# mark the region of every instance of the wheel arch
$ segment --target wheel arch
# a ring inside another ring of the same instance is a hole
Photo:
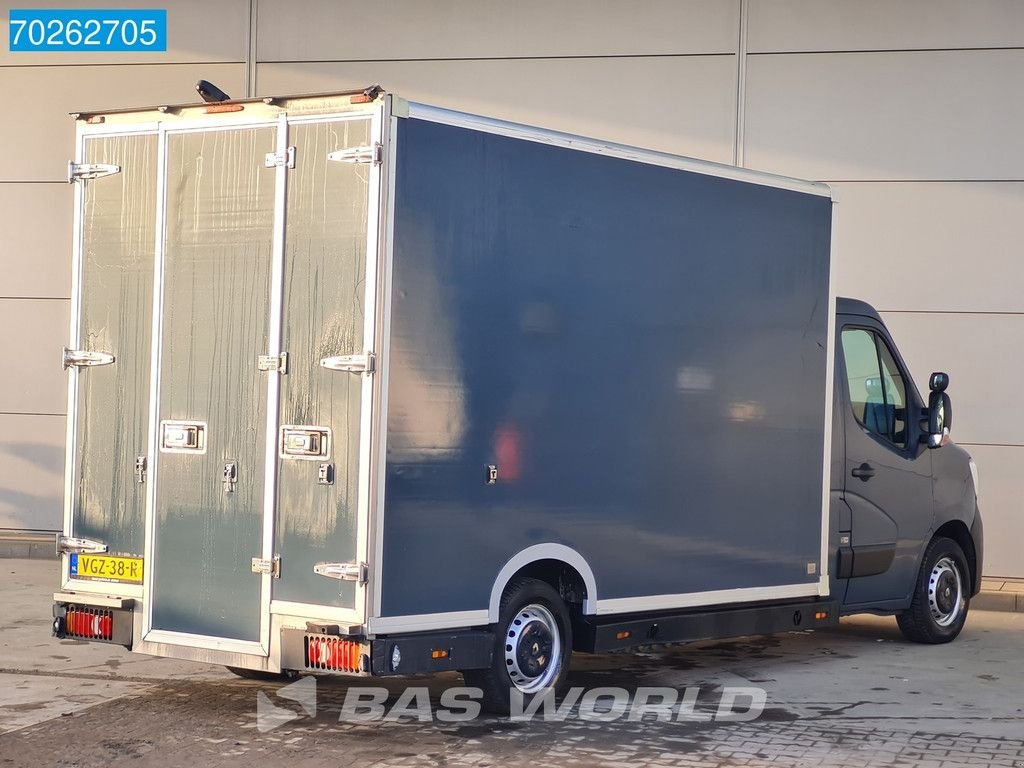
[[[592,570],[584,557],[574,549],[565,545],[553,543],[543,543],[531,546],[519,552],[509,559],[499,572],[493,584],[490,596],[488,611],[490,623],[496,623],[499,618],[499,608],[502,596],[509,582],[517,576],[526,575],[534,576],[549,583],[558,591],[559,585],[557,579],[552,583],[552,571],[560,566],[566,569],[578,579],[583,588],[582,612],[587,615],[596,613],[597,601],[597,592],[596,581]]]
[[[967,525],[962,520],[950,520],[937,529],[932,539],[942,537],[951,539],[959,544],[965,555],[969,570],[969,582],[971,594],[976,594],[975,585],[980,585],[978,554],[973,537]]]

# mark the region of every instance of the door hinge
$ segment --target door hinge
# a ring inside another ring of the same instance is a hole
[[[71,160],[68,164],[68,183],[72,183],[76,181],[92,179],[98,178],[119,173],[121,169],[120,165],[101,163],[76,163]]]
[[[86,367],[103,366],[113,364],[116,359],[112,353],[82,350],[74,350],[64,347],[62,358],[63,367],[66,371],[69,367]]]
[[[370,374],[374,372],[375,368],[375,355],[371,352],[367,352],[363,354],[351,355],[344,355],[322,358],[319,363],[324,368],[335,371]]]
[[[328,153],[327,158],[330,161],[359,164],[369,164],[378,165],[382,163],[383,159],[383,147],[379,142],[366,146],[347,148]]]
[[[135,463],[135,475],[137,484],[144,484],[146,481],[147,469],[148,461],[146,456],[137,456]]]
[[[91,539],[66,536],[58,533],[56,536],[56,553],[59,555],[69,553],[85,553],[89,554],[104,553],[108,551],[108,547],[105,543]]]
[[[287,374],[287,353],[282,353],[278,355],[260,355],[258,358],[258,370],[262,371],[277,372],[283,374]]]
[[[290,146],[283,152],[274,152],[266,153],[265,158],[265,167],[270,168],[284,166],[290,169],[295,169],[296,150],[294,146]]]
[[[253,557],[251,561],[251,572],[264,575],[269,575],[276,579],[280,577],[280,568],[281,560],[280,556],[275,556],[269,559]]]
[[[330,578],[346,581],[353,581],[360,585],[366,584],[368,580],[368,564],[360,562],[347,562],[345,563],[321,563],[314,565],[313,570],[316,574]]]

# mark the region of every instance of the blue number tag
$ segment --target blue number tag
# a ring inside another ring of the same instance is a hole
[[[9,13],[9,50],[13,52],[37,52],[86,51],[109,52],[143,51],[162,52],[167,51],[166,10],[160,9],[109,10],[95,9],[67,10],[35,9],[11,9]]]
[[[78,575],[78,560],[79,556],[76,552],[69,555],[69,575],[73,577]]]

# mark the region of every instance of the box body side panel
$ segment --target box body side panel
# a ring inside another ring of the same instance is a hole
[[[394,198],[393,276],[381,617],[487,609],[498,571],[517,553],[535,544],[556,543],[572,548],[590,564],[600,601],[660,595],[785,586],[817,584],[821,567],[822,489],[828,335],[831,201],[826,197],[646,164],[411,118],[399,121]],[[497,481],[488,485],[488,464],[497,467]]]

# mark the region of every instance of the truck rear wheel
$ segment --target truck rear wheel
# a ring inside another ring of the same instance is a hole
[[[463,674],[468,685],[480,688],[483,693],[483,707],[489,711],[508,715],[513,691],[521,693],[525,705],[533,698],[552,689],[557,696],[566,686],[572,647],[571,622],[564,603],[557,592],[545,582],[531,578],[519,578],[512,581],[506,589],[501,602],[491,667],[481,670],[467,670]]]
[[[965,624],[969,608],[970,592],[970,572],[962,549],[957,542],[949,538],[939,537],[932,540],[926,550],[916,584],[910,608],[897,616],[898,625],[906,638],[918,643],[937,644],[949,642],[957,637]]]

